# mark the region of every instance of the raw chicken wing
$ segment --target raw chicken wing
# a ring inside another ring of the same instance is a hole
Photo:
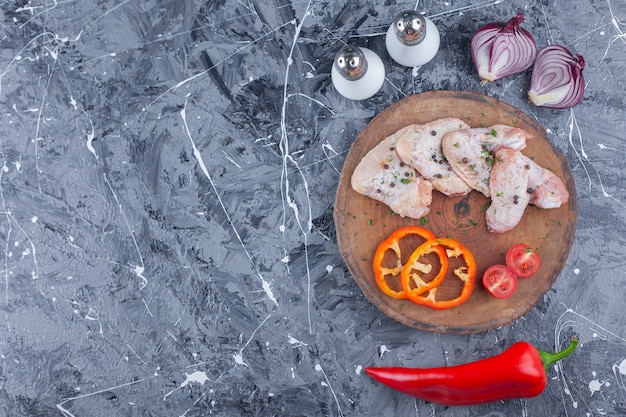
[[[448,196],[468,194],[472,188],[453,171],[443,154],[441,148],[442,139],[446,133],[460,129],[466,129],[470,127],[459,118],[442,118],[429,123],[411,125],[398,139],[396,147],[398,154],[403,161],[413,167],[426,179],[430,181],[435,189]]]
[[[566,203],[569,198],[569,193],[565,185],[558,176],[549,170],[542,167],[529,158],[522,155],[525,159],[530,171],[529,176],[528,191],[531,195],[529,204],[532,204],[538,207],[546,209],[557,208]]]
[[[538,207],[546,209],[557,208],[568,201],[569,193],[565,185],[557,175],[542,167],[520,152],[512,149],[502,148],[495,155],[495,163],[492,169],[489,185],[492,202],[486,213],[486,222],[489,230],[497,233],[501,233],[511,229],[517,225],[520,220],[527,205],[532,204]]]
[[[494,163],[489,182],[489,187],[492,201],[485,214],[487,227],[490,232],[502,233],[512,229],[519,223],[530,200],[529,188],[530,168],[527,162],[527,158],[520,152],[509,148],[502,148],[496,154]]]
[[[390,207],[393,211],[401,216],[419,219],[429,213],[429,206],[432,201],[432,183],[422,178],[416,170],[402,161],[396,151],[396,143],[399,136],[406,132],[407,127],[386,138],[365,155],[356,167],[351,179],[352,188],[357,192],[379,201]]]
[[[493,154],[503,147],[518,150],[525,149],[526,141],[531,138],[530,134],[522,129],[504,125],[496,125],[486,128],[474,128],[457,130],[446,134],[442,140],[442,150],[452,168],[466,183],[486,196],[490,198],[489,180],[494,163]]]

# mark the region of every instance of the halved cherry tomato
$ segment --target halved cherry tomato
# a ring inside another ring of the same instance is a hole
[[[527,278],[535,274],[540,269],[540,258],[536,251],[524,243],[518,243],[510,248],[507,253],[505,258],[506,260],[506,265],[520,278]]]
[[[460,293],[456,297],[449,299],[439,299],[435,297],[439,286],[434,287],[427,291],[427,294],[417,295],[410,293],[406,294],[410,300],[418,304],[430,307],[434,309],[441,310],[451,308],[459,305],[465,302],[470,296],[473,290],[477,267],[475,260],[471,252],[459,242],[453,239],[447,238],[438,238],[428,241],[424,244],[425,248],[434,247],[439,245],[448,248],[445,253],[449,257],[459,258],[459,256],[463,258],[465,265],[458,267],[453,271],[455,276],[462,281],[463,285]]]
[[[510,297],[515,291],[517,289],[518,281],[517,277],[513,271],[505,265],[497,264],[489,267],[485,272],[483,276],[483,284],[487,291],[493,296],[497,298],[502,299]]]
[[[382,291],[387,295],[394,298],[403,299],[408,298],[403,290],[394,290],[387,281],[388,277],[395,277],[399,275],[403,266],[400,245],[399,243],[401,239],[409,235],[418,235],[427,241],[435,238],[434,234],[427,229],[419,226],[407,226],[399,228],[395,231],[385,240],[379,244],[375,253],[373,263],[373,269],[375,273],[376,282]],[[394,251],[396,258],[396,264],[393,268],[383,267],[383,261],[388,250]],[[398,282],[398,287],[401,285]]]

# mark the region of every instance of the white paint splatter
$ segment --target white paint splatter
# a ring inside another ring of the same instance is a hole
[[[252,333],[249,339],[247,340],[238,353],[233,355],[233,358],[235,362],[235,364],[240,365],[249,366],[244,362],[243,357],[243,352],[248,345],[253,339],[256,333],[267,321],[271,316],[271,312],[257,327]]]
[[[379,352],[379,356],[381,357],[387,352],[392,352],[385,346],[387,345],[381,345],[378,350]]]
[[[593,394],[600,391],[603,385],[603,383],[596,379],[595,379],[591,381],[590,381],[588,385],[589,388],[592,396],[593,396]]]
[[[208,377],[205,372],[200,371],[196,371],[190,374],[186,374],[186,379],[177,387],[173,390],[165,394],[162,400],[166,400],[168,396],[169,396],[176,391],[185,387],[191,383],[198,383],[203,386],[205,382],[209,381],[213,382]]]
[[[94,147],[93,146],[93,141],[95,137],[95,133],[93,124],[91,124],[91,130],[87,135],[87,140],[86,145],[88,150],[93,154],[97,161],[98,157],[98,156]]]
[[[329,388],[332,394],[336,404],[339,417],[343,417],[344,416],[337,397],[333,388],[330,382],[321,365],[319,363],[315,365],[315,370],[322,373],[324,377],[324,381],[321,382],[321,385],[326,386]]]
[[[570,108],[570,115],[568,121],[569,128],[568,139],[570,144],[581,164],[588,178],[589,183],[588,188],[591,191],[593,183],[591,174],[585,163],[589,164],[597,176],[599,185],[603,196],[611,199],[625,208],[626,204],[607,192],[604,186],[600,172],[597,167],[589,157],[584,147],[584,139],[579,127],[574,111]],[[574,145],[574,137],[578,138],[579,148]]]
[[[177,83],[159,95],[145,107],[141,109],[140,113],[135,116],[131,121],[125,124],[124,130],[128,129],[131,126],[146,112],[146,110],[174,91],[196,79],[203,77],[212,71],[217,67],[242,52],[246,49],[258,43],[265,38],[282,29],[287,26],[292,25],[294,21],[292,20],[281,25],[263,34],[257,38],[247,43],[243,46],[220,60],[210,67]]]
[[[142,266],[135,266],[133,270],[133,271],[138,278],[142,281],[140,285],[140,289],[142,289],[147,285],[148,281],[143,274],[145,270],[146,269]]]
[[[606,145],[599,143],[597,143],[599,149],[604,150],[617,150],[617,148],[611,147],[607,147]]]
[[[131,239],[132,240],[139,259],[139,265],[130,265],[126,267],[131,269],[137,277],[141,279],[140,289],[142,289],[147,285],[148,281],[143,274],[145,270],[144,262],[135,234],[127,217],[122,207],[121,201],[119,199],[115,191],[110,183],[106,174],[103,174],[104,181],[107,185],[113,196],[130,235]]]
[[[197,147],[194,141],[187,123],[186,111],[187,101],[180,113],[181,118],[182,118],[185,131],[190,141],[193,150],[193,154],[202,172],[209,182],[215,194],[225,216],[241,246],[256,272],[258,277],[262,283],[262,287],[269,299],[276,305],[279,305],[273,293],[270,283],[266,281],[259,271],[240,235],[228,211],[214,182],[212,177],[207,168],[201,153]]]
[[[100,390],[63,399],[64,400],[56,405],[56,406],[63,416],[70,417],[75,416],[71,412],[64,407],[66,403],[98,395],[107,392],[125,388],[137,384],[142,383],[153,377],[149,377],[132,381],[115,386],[104,388]]]
[[[288,335],[288,342],[295,347],[307,346],[307,344],[295,338],[290,335]]]
[[[236,364],[239,365],[248,366],[247,363],[244,362],[242,352],[240,352],[238,353],[233,355],[233,358]]]

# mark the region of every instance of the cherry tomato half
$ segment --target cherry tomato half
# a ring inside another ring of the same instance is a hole
[[[535,274],[540,269],[540,258],[536,251],[524,243],[518,243],[510,248],[507,253],[505,258],[506,260],[506,265],[520,278],[527,278]]]
[[[483,276],[483,284],[487,291],[493,296],[500,299],[508,298],[514,293],[517,287],[518,283],[517,277],[513,271],[505,265],[497,264],[489,267],[485,272]]]

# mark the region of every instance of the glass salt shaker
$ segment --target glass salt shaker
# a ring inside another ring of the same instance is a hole
[[[339,50],[335,55],[331,75],[332,82],[337,91],[346,98],[353,100],[363,100],[369,98],[378,92],[382,86],[385,76],[385,69],[381,58],[374,52],[366,48],[349,45]]]
[[[438,29],[432,21],[415,11],[405,11],[397,15],[386,34],[386,46],[389,54],[398,64],[409,67],[421,66],[432,60],[438,51],[440,46],[440,35]]]

